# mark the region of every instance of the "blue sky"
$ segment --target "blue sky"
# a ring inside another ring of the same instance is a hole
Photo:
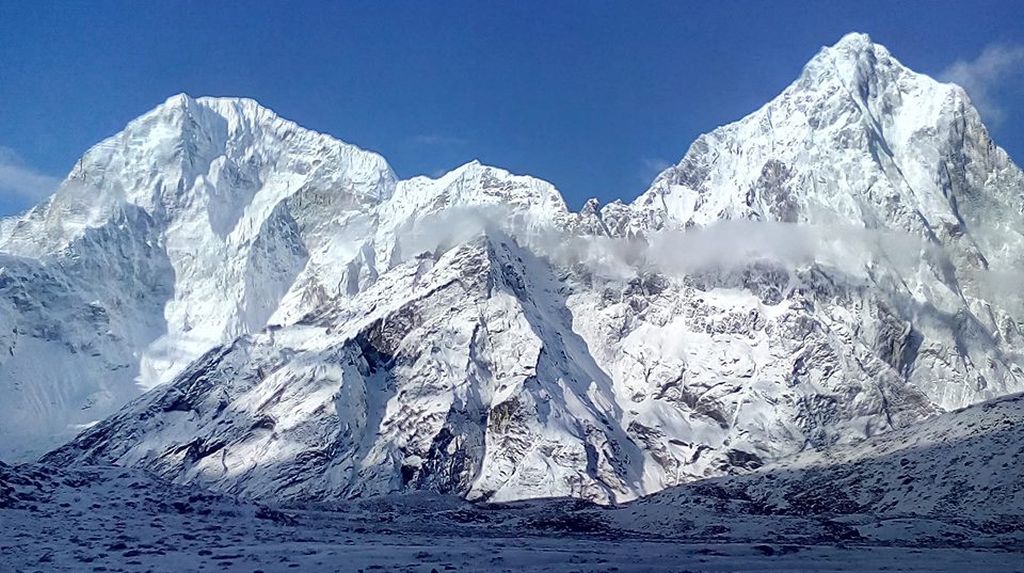
[[[867,32],[911,68],[937,76],[944,74],[972,83],[997,141],[1020,162],[1024,155],[1024,2],[873,2],[538,2],[182,2],[57,2],[0,0],[0,215],[24,209],[57,183],[86,149],[173,94],[248,96],[303,125],[384,154],[401,177],[442,172],[474,158],[556,183],[574,208],[588,197],[631,199],[644,190],[659,169],[679,159],[696,136],[753,111],[788,85],[817,50],[851,31]]]

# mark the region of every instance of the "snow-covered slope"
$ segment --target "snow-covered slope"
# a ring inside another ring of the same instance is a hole
[[[817,54],[794,85],[753,115],[704,136],[638,200],[569,212],[555,188],[544,182],[471,162],[442,177],[397,181],[380,157],[294,126],[248,101],[176,97],[91,152],[53,200],[3,228],[0,248],[9,253],[29,307],[57,307],[82,341],[102,332],[121,353],[46,352],[52,367],[74,369],[79,379],[25,375],[42,351],[18,349],[40,338],[37,313],[11,312],[18,344],[0,363],[14,405],[52,423],[43,431],[27,423],[6,434],[55,440],[52,427],[94,420],[138,388],[170,380],[80,436],[50,459],[139,465],[172,479],[260,497],[321,499],[421,488],[492,500],[563,495],[617,502],[701,478],[747,471],[805,450],[854,443],[939,413],[1023,389],[1019,296],[1002,289],[1018,270],[1024,176],[992,142],[962,90],[909,71],[864,35],[851,35]],[[94,273],[71,281],[69,246],[98,231],[152,252],[139,264],[163,290],[103,279],[124,259],[109,245],[80,256]],[[63,388],[115,397],[81,412],[81,395],[54,401]],[[67,296],[56,306],[33,285],[49,274]],[[98,283],[115,293],[130,292],[130,306],[97,289]],[[89,303],[103,309],[105,320],[87,322]],[[100,360],[127,364],[112,378]],[[84,188],[104,200],[83,204]],[[51,344],[78,339],[58,332]],[[0,303],[26,305],[11,295]]]

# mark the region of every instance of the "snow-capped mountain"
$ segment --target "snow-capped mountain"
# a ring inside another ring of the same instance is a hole
[[[1024,390],[1020,299],[1005,288],[1020,269],[1024,175],[992,141],[962,89],[912,72],[864,35],[853,34],[816,54],[798,80],[768,105],[735,123],[703,136],[636,201],[569,211],[551,184],[473,162],[440,177],[399,181],[381,157],[301,128],[246,100],[175,97],[90,151],[50,202],[0,226],[2,319],[12,322],[0,368],[4,397],[0,420],[7,456],[58,443],[77,424],[91,424],[146,388],[153,389],[47,458],[141,466],[174,480],[252,496],[291,499],[328,499],[422,488],[493,501],[556,495],[617,502],[704,477],[747,471],[805,450],[851,443],[989,398]]]
[[[297,126],[246,100],[195,99],[178,95],[86,153],[54,196],[19,219],[7,220],[0,228],[0,247],[4,254],[1,306],[6,352],[0,371],[4,387],[1,424],[5,456],[37,452],[74,435],[74,426],[97,421],[145,389],[166,381],[211,346],[263,327],[275,312],[295,312],[310,301],[288,296],[292,284],[312,281],[300,273],[321,261],[329,249],[358,251],[364,212],[394,191],[394,175],[381,157]],[[325,277],[327,293],[337,288],[345,266]],[[317,285],[309,284],[303,295],[317,297]]]

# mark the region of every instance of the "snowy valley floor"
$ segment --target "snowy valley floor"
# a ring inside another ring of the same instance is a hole
[[[332,507],[275,510],[186,487],[169,485],[135,469],[107,468],[56,470],[43,466],[0,467],[0,571],[439,571],[970,571],[1020,571],[1024,566],[1024,537],[1017,523],[979,522],[906,517],[882,519],[860,516],[834,518],[751,514],[733,500],[709,499],[700,495],[673,496],[671,506],[654,499],[607,510],[576,501],[554,500],[491,506],[471,505],[454,499],[420,496],[365,501]]]

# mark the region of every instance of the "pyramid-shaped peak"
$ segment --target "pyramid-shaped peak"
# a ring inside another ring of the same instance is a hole
[[[772,100],[748,116],[698,138],[680,162],[661,173],[649,189],[634,202],[634,207],[652,212],[652,224],[707,225],[723,219],[744,218],[790,222],[848,222],[869,227],[883,225],[917,234],[920,214],[934,221],[956,220],[959,212],[949,212],[950,175],[940,169],[948,163],[960,161],[964,151],[955,143],[970,135],[978,149],[989,149],[991,143],[977,113],[958,87],[939,82],[904,65],[866,34],[852,33],[817,51],[797,79]],[[883,187],[911,208],[890,209],[879,189]]]
[[[251,118],[278,119],[278,114],[272,110],[262,105],[254,99],[237,97],[223,97],[203,96],[194,100],[197,104],[212,110],[226,117],[235,116]]]
[[[884,46],[875,42],[865,33],[852,33],[844,36],[833,45],[824,47],[805,65],[801,74],[781,95],[781,99],[801,95],[817,94],[810,97],[832,98],[836,91],[847,92],[870,107],[867,101],[885,97],[886,102],[876,111],[883,115],[890,115],[895,107],[912,100],[918,100],[915,105],[929,107],[959,94],[951,93],[956,90],[910,68],[902,63]],[[902,97],[913,93],[910,99]]]

